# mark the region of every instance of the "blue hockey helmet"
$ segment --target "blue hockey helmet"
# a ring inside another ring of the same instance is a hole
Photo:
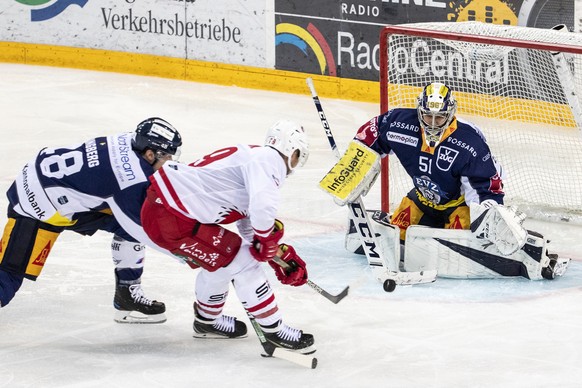
[[[174,160],[179,159],[182,142],[181,136],[177,130],[168,122],[158,117],[151,117],[139,123],[135,131],[132,141],[132,148],[138,152],[143,153],[149,149],[153,150],[156,154],[156,157],[166,154],[172,155]]]
[[[436,146],[440,141],[443,132],[450,125],[454,118],[457,107],[456,101],[449,87],[441,83],[431,83],[424,88],[418,98],[417,105],[418,118],[421,126],[425,132],[426,140],[430,146]]]

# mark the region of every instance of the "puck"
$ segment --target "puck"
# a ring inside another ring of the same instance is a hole
[[[383,287],[384,291],[388,292],[392,292],[394,291],[396,287],[396,283],[395,281],[391,279],[387,279],[383,284]]]

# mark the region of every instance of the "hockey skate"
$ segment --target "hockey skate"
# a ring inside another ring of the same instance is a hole
[[[243,338],[247,337],[247,328],[245,323],[237,320],[235,317],[223,315],[216,319],[206,319],[199,314],[196,303],[194,305],[195,319],[193,325],[194,332],[193,336],[196,338],[225,339]]]
[[[544,279],[551,280],[558,276],[562,276],[566,271],[571,260],[570,258],[561,258],[556,254],[548,254],[549,259],[550,257],[550,262],[548,266],[542,269],[542,275]]]
[[[128,285],[117,285],[114,300],[114,306],[116,310],[114,320],[119,323],[162,323],[166,321],[165,310],[165,304],[157,301],[148,299],[144,294],[140,283]]]
[[[280,321],[269,327],[261,326],[266,340],[276,347],[303,354],[313,354],[316,350],[314,343],[314,338],[312,334],[305,333],[301,330],[292,328]]]

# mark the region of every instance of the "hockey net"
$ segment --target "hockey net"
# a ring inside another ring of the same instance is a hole
[[[421,88],[432,82],[443,82],[451,88],[458,101],[457,115],[476,124],[483,132],[495,156],[505,171],[505,203],[516,205],[531,217],[580,221],[582,214],[582,117],[580,98],[582,91],[582,35],[558,30],[495,25],[476,22],[420,23],[386,27],[381,33],[380,62],[381,112],[398,107],[414,108]],[[412,187],[412,182],[396,158],[386,158],[383,165],[381,197],[383,210],[387,211],[394,208]]]

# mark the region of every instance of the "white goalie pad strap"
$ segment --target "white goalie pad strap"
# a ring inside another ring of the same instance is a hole
[[[532,233],[527,235],[527,243],[523,248],[509,256],[500,255],[496,247],[491,243],[475,237],[470,230],[460,230],[438,229],[419,226],[412,226],[407,229],[404,262],[404,271],[422,271],[437,270],[439,277],[478,279],[503,278],[509,276],[524,276],[532,280],[542,279],[542,268],[549,264],[549,260],[546,250],[546,240],[540,235]]]
[[[508,256],[516,252],[523,247],[526,242],[528,233],[522,225],[525,218],[525,214],[520,212],[514,207],[506,207],[502,205],[474,204],[470,204],[471,220],[471,229],[476,237],[486,239],[493,243],[501,255]]]
[[[335,202],[342,206],[349,202],[355,202],[360,195],[365,195],[373,184],[379,173],[380,169],[380,157],[378,153],[361,143],[356,141],[352,141],[343,156],[321,180],[319,186],[326,192],[333,196]]]

